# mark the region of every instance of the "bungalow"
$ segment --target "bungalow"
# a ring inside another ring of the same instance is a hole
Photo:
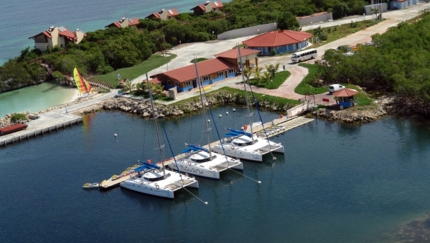
[[[67,43],[71,42],[77,44],[81,42],[86,35],[85,33],[77,29],[73,32],[69,30],[64,26],[58,27],[51,26],[49,29],[29,38],[35,40],[35,48],[40,49],[38,50],[44,51],[50,48],[57,46],[65,47]]]
[[[135,18],[127,19],[124,17],[117,21],[112,23],[104,27],[106,28],[115,27],[119,28],[123,28],[131,26],[135,26],[139,24],[139,22],[138,18]]]
[[[252,38],[242,42],[248,48],[261,51],[261,55],[272,55],[273,49],[277,54],[281,53],[294,52],[307,47],[308,41],[313,35],[309,33],[305,32],[301,32],[288,30],[276,30],[269,32],[265,33]]]
[[[237,49],[233,49],[216,55],[218,58],[203,61],[197,63],[198,72],[203,85],[208,85],[228,78],[235,77],[239,70]],[[196,70],[194,64],[192,64],[187,66],[150,76],[153,79],[162,84],[166,90],[174,88],[179,92],[188,91],[198,87]],[[241,48],[242,59],[249,60],[248,64],[257,64],[256,55],[259,51],[252,50],[248,50]],[[252,60],[254,57],[255,61]]]
[[[223,3],[220,1],[216,2],[214,2],[207,1],[203,4],[198,5],[191,9],[189,10],[193,10],[193,11],[195,15],[202,15],[209,12],[218,12],[223,7]]]
[[[168,10],[162,9],[158,12],[155,12],[147,16],[146,18],[151,19],[159,19],[164,21],[165,20],[173,19],[174,18],[178,15],[179,15],[178,11],[175,9]]]

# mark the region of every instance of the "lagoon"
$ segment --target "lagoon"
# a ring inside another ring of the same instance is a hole
[[[71,101],[76,93],[77,89],[72,87],[62,86],[59,83],[51,81],[53,82],[47,82],[11,91],[0,93],[0,117],[4,117],[6,114],[17,113],[26,111],[37,112]]]
[[[200,189],[192,191],[209,204],[205,205],[186,192],[178,192],[174,200],[161,199],[118,188],[106,192],[82,189],[83,183],[98,181],[120,172],[140,159],[154,158],[154,146],[143,138],[154,138],[151,121],[118,112],[99,112],[85,115],[83,124],[56,133],[4,148],[0,148],[0,194],[4,197],[1,201],[0,238],[4,242],[84,242],[209,242],[381,242],[393,242],[386,237],[399,226],[429,211],[430,207],[430,195],[427,188],[430,181],[430,129],[428,123],[389,117],[369,124],[353,125],[316,120],[273,139],[285,145],[285,155],[276,154],[276,162],[267,157],[264,163],[244,162],[244,174],[263,182],[258,184],[234,172],[224,173],[221,180],[200,179]],[[175,120],[165,120],[165,126],[176,154],[183,148],[185,142],[200,142],[203,126],[200,115]],[[232,113],[232,107],[214,109],[214,115],[222,134],[225,127],[239,127],[249,122],[245,116],[246,110],[236,107],[237,113]],[[265,122],[279,116],[273,113],[263,112]],[[118,139],[114,138],[113,133],[118,133]],[[217,114],[223,114],[223,118],[218,118]]]

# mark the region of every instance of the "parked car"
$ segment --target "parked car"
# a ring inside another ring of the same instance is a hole
[[[331,85],[330,85],[328,90],[331,95],[332,93],[345,88],[346,87],[340,84],[333,84]]]

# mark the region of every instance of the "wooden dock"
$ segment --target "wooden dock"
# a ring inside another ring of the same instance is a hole
[[[266,133],[268,137],[272,137],[284,133],[289,130],[313,121],[313,118],[297,117],[288,118],[286,117],[282,117],[269,122],[264,124],[264,128],[266,129],[267,133]],[[103,181],[100,185],[100,189],[107,189],[118,185],[122,182],[132,177],[137,173],[132,174],[134,175],[129,175],[113,180],[111,178]],[[258,136],[266,136],[262,133],[263,131],[263,125],[253,126],[253,133],[257,133]],[[163,160],[165,167],[169,164],[174,162],[174,158],[170,158],[164,161]],[[179,159],[184,156],[184,154],[180,154],[176,156],[175,155],[175,159]],[[220,142],[216,141],[210,144],[214,146]],[[157,166],[161,166],[161,162],[157,162]],[[209,144],[202,147],[209,148]],[[250,128],[248,128],[247,131],[250,132]]]

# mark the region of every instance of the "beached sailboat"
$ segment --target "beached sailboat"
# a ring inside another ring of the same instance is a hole
[[[80,74],[77,68],[75,67],[73,71],[74,79],[76,85],[78,89],[80,94],[85,94],[92,93],[93,91],[92,87]]]
[[[153,99],[149,82],[148,83],[152,110],[152,114],[155,124],[157,143],[160,156],[160,160],[162,165],[161,167],[152,164],[148,162],[141,162],[141,166],[134,169],[138,174],[131,178],[120,183],[120,186],[130,190],[151,195],[174,199],[174,192],[186,187],[198,188],[199,184],[197,180],[193,178],[174,171],[166,171],[164,163],[162,159],[162,151],[163,145],[161,145],[160,134],[159,113],[155,111]]]
[[[203,96],[204,90],[200,79],[196,62],[195,63],[195,67],[200,95],[200,99],[202,106],[203,120],[205,124],[206,135],[208,144],[208,149],[198,145],[188,144],[186,149],[182,150],[183,156],[177,159],[177,164],[170,164],[169,167],[175,169],[195,175],[215,179],[220,179],[220,172],[230,169],[234,169],[243,170],[243,163],[239,160],[227,156],[223,153],[217,153],[211,150],[211,145],[209,135],[210,129],[208,119],[206,116],[204,101]]]
[[[280,153],[284,153],[284,149],[283,144],[270,141],[264,136],[260,137],[253,133],[253,125],[250,121],[250,132],[246,132],[246,128],[239,130],[228,128],[229,132],[226,134],[226,138],[223,138],[220,143],[215,145],[213,148],[214,151],[219,153],[225,151],[225,154],[232,157],[237,158],[261,162],[263,159],[263,155],[265,155],[274,152]],[[245,96],[249,117],[251,117],[248,95],[246,84],[244,77],[244,72],[242,71],[242,79],[244,86]],[[239,47],[237,47],[239,54],[240,61],[241,67],[243,70],[242,60]],[[265,124],[261,121],[260,121],[259,124]],[[258,113],[258,106],[257,111]]]

